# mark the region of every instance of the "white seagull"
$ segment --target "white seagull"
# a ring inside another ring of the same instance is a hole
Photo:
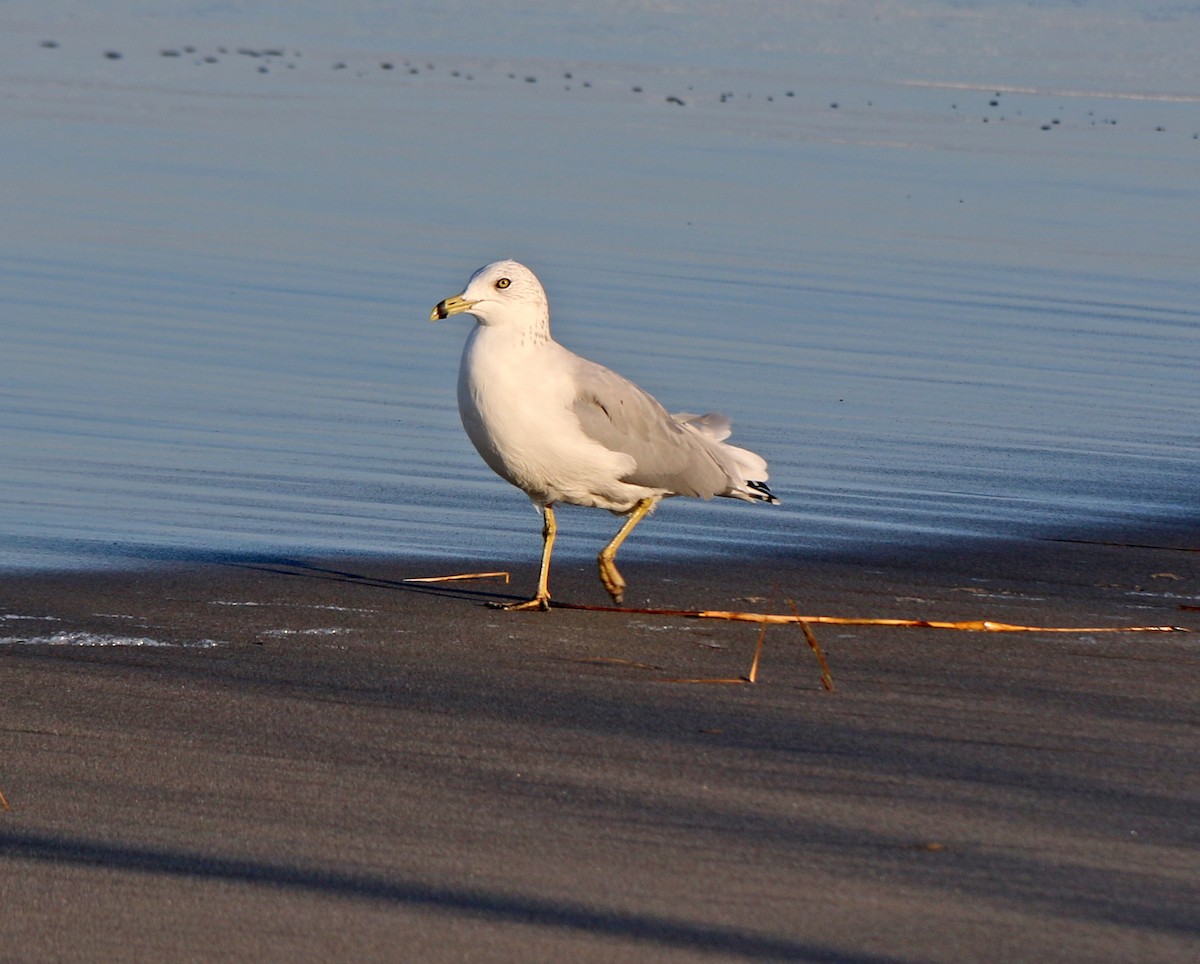
[[[463,293],[443,300],[431,312],[430,321],[468,312],[478,321],[465,342],[459,371],[458,404],[464,429],[485,462],[501,477],[524,491],[543,515],[543,551],[536,595],[528,601],[504,607],[511,610],[550,609],[548,573],[557,528],[553,507],[559,502],[602,508],[629,518],[598,556],[600,580],[616,604],[621,602],[626,584],[615,565],[615,554],[629,533],[665,497],[681,495],[707,499],[718,496],[778,504],[767,486],[767,462],[757,454],[723,442],[731,433],[731,421],[723,415],[670,414],[649,394],[611,370],[576,355],[551,338],[547,297],[534,272],[514,260],[493,262],[473,273]]]

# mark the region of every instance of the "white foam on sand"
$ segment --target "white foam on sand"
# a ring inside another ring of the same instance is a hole
[[[169,642],[148,637],[126,636],[95,633],[84,631],[65,631],[48,635],[34,636],[14,636],[0,637],[0,646],[53,646],[109,648],[125,647],[134,648],[190,648],[203,649],[214,648],[222,644],[217,641],[208,639],[185,643]]]

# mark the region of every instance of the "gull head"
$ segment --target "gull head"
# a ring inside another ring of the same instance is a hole
[[[483,326],[507,326],[529,330],[548,330],[549,314],[547,298],[540,282],[531,270],[516,261],[506,260],[491,263],[474,272],[462,293],[443,300],[431,311],[430,320],[435,321],[460,313],[471,313]]]

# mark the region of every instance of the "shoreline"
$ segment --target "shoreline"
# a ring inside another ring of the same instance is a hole
[[[1074,529],[1037,537],[974,537],[904,544],[896,541],[838,546],[814,552],[712,553],[702,556],[669,555],[654,561],[631,545],[617,561],[631,583],[623,607],[614,607],[596,579],[594,558],[577,539],[573,549],[555,553],[550,579],[555,602],[576,607],[680,610],[729,608],[730,600],[751,596],[784,608],[804,598],[835,601],[849,593],[889,611],[896,595],[912,594],[919,588],[965,592],[970,585],[995,587],[1001,613],[1014,606],[1069,612],[1083,607],[1115,617],[1133,608],[1186,614],[1188,603],[1200,604],[1200,530],[1180,525],[1167,533],[1162,527],[1086,532]],[[84,596],[128,593],[136,587],[181,582],[209,592],[252,584],[262,587],[271,576],[301,580],[323,594],[353,585],[429,597],[500,603],[522,600],[536,581],[537,559],[532,537],[529,552],[513,559],[412,554],[403,556],[269,552],[204,553],[159,549],[120,553],[104,562],[89,561],[55,567],[0,569],[4,593],[0,605],[19,608],[66,602],[73,588]],[[448,582],[432,581],[438,576],[480,573],[501,576]],[[70,618],[82,617],[82,608],[63,608]]]

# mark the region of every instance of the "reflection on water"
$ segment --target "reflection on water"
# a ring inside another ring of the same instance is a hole
[[[519,101],[498,87],[427,83],[401,100],[375,83],[296,77],[263,93],[226,77],[219,90],[143,72],[125,88],[53,86],[79,65],[65,55],[42,75],[0,81],[41,101],[8,117],[7,173],[21,196],[0,245],[0,542],[5,566],[88,564],[115,553],[332,552],[532,557],[539,524],[523,496],[486,470],[461,432],[453,402],[457,358],[470,318],[428,325],[427,310],[481,264],[504,256],[525,259],[547,283],[557,338],[641,383],[673,410],[723,410],[734,418],[734,440],[768,457],[780,507],[671,502],[625,552],[808,552],[845,545],[1043,531],[1139,518],[1195,519],[1200,491],[1200,312],[1197,299],[1196,180],[1180,176],[1198,154],[1192,139],[1149,138],[1136,123],[1171,105],[1112,103],[1131,123],[1098,131],[1083,120],[1103,99],[1079,98],[1052,137],[1031,124],[995,135],[979,124],[959,126],[942,91],[878,87],[859,92],[872,109],[818,116],[814,105],[784,116],[765,103],[721,114],[704,107],[647,117],[645,103],[599,98],[590,107],[564,91]],[[591,554],[617,523],[604,513],[566,511],[561,551]],[[432,149],[421,133],[449,125],[474,131],[478,147]],[[620,84],[619,68],[596,68],[597,86]]]

